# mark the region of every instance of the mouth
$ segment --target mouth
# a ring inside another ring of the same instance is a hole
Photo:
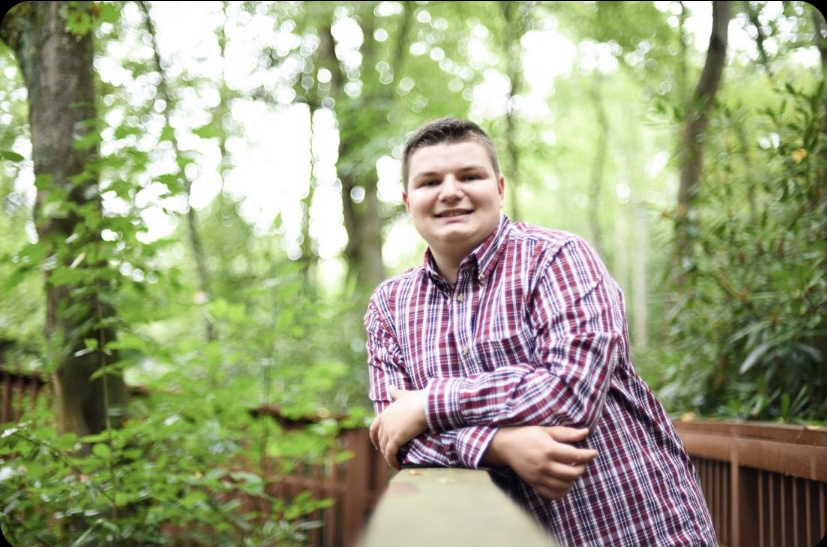
[[[435,215],[436,218],[449,218],[467,215],[471,214],[474,211],[465,209],[450,209],[452,210],[445,211]]]

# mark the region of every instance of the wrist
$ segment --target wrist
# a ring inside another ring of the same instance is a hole
[[[501,427],[494,435],[485,452],[482,457],[481,462],[489,466],[495,467],[508,466],[507,433],[505,429]]]

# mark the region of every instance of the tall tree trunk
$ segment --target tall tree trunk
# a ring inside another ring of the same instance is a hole
[[[90,16],[93,2],[28,2],[14,6],[6,16],[0,29],[0,36],[15,53],[28,91],[33,159],[37,192],[34,214],[39,241],[50,247],[50,257],[44,265],[47,303],[45,334],[50,346],[55,349],[53,385],[59,430],[83,435],[99,433],[112,424],[110,416],[123,416],[127,402],[127,390],[122,376],[106,373],[94,380],[89,378],[102,367],[120,361],[116,351],[103,351],[106,344],[115,340],[115,333],[111,325],[114,314],[100,296],[106,288],[104,270],[107,264],[97,256],[100,245],[101,200],[94,165],[99,155],[96,145],[76,146],[96,130],[96,99],[93,68],[94,45],[91,29],[79,35],[71,33],[66,21],[81,21]],[[84,274],[60,279],[53,273],[77,270]]]
[[[349,238],[344,252],[348,265],[348,282],[357,299],[364,299],[385,277],[382,253],[382,229],[384,221],[378,195],[378,174],[374,166],[351,160],[337,164],[342,185],[341,195],[344,224]],[[352,100],[345,95],[343,85],[347,78],[335,53],[331,26],[326,26],[320,34],[320,64],[331,70],[330,96],[335,99],[335,111],[339,129],[339,158],[375,157],[370,149],[374,136],[367,128],[387,125],[387,115],[395,97],[392,85],[381,86],[376,92]],[[415,7],[412,2],[403,2],[397,42],[388,62],[395,78],[401,73],[408,50],[408,30],[411,26]],[[373,3],[364,1],[364,12],[360,20],[365,40],[362,47],[363,65],[371,68],[379,61],[374,35]],[[367,117],[371,118],[371,122],[365,123]]]
[[[603,256],[607,256],[601,228],[601,219],[603,215],[600,209],[600,199],[604,178],[604,174],[608,156],[608,145],[610,130],[609,121],[603,104],[602,87],[603,78],[599,72],[593,76],[590,96],[596,114],[599,130],[595,151],[590,170],[589,203],[588,217],[594,246]]]
[[[675,235],[672,276],[674,288],[680,292],[686,282],[685,271],[686,263],[693,260],[692,239],[690,235],[694,203],[699,190],[703,165],[704,133],[708,125],[708,113],[714,104],[725,64],[728,35],[728,25],[731,18],[731,1],[714,1],[712,8],[712,27],[705,65],[700,79],[696,87],[688,109],[681,150],[681,167],[675,219]]]
[[[171,141],[176,157],[178,169],[177,175],[180,181],[188,203],[186,214],[188,240],[195,264],[196,277],[198,285],[198,291],[208,299],[211,295],[211,287],[210,276],[199,228],[199,221],[197,213],[191,204],[191,192],[193,181],[182,166],[182,155],[178,140],[173,136]],[[174,110],[176,101],[169,91],[168,79],[162,64],[158,47],[155,25],[145,2],[137,2],[144,15],[146,26],[152,42],[153,58],[159,77],[158,94],[166,106],[163,113],[167,126],[171,128],[170,112]],[[202,324],[204,328],[204,336],[207,342],[217,340],[217,335],[214,325],[208,314],[202,311]]]
[[[509,194],[509,214],[512,220],[516,221],[520,220],[519,191],[520,180],[519,167],[519,147],[517,143],[517,123],[513,106],[516,98],[523,90],[524,85],[523,70],[523,52],[520,38],[525,34],[528,9],[524,2],[503,1],[499,3],[505,24],[503,49],[505,49],[507,62],[506,71],[510,84],[508,100],[509,106],[506,116],[505,149],[508,162],[505,168],[507,182],[506,186]]]

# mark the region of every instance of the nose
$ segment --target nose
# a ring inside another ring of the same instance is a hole
[[[445,201],[461,199],[462,195],[462,190],[457,180],[451,175],[449,175],[444,178],[440,188],[439,199]]]

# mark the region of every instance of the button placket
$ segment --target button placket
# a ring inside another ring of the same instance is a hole
[[[470,346],[472,338],[469,320],[471,311],[466,303],[466,295],[461,291],[457,291],[454,296],[456,313],[455,334],[458,344],[459,355],[461,364],[467,374],[474,373],[476,368],[473,362],[472,350]]]

